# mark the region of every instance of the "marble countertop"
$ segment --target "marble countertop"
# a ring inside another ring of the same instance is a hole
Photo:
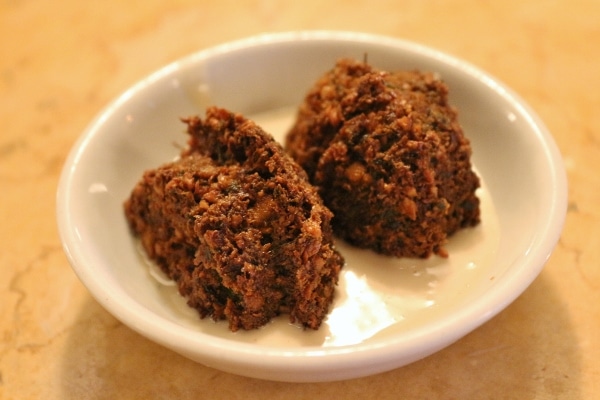
[[[454,399],[596,399],[600,394],[600,199],[600,4],[594,0],[546,1],[507,0],[500,2],[473,0],[441,1],[402,0],[397,2],[373,0],[291,2],[268,0],[210,2],[185,0],[133,2],[64,0],[60,2],[14,0],[0,2],[0,159],[0,272],[0,399],[196,399],[405,398]],[[179,57],[216,44],[261,33],[302,29],[352,30],[386,35],[418,42],[462,58],[491,73],[519,93],[545,121],[563,154],[569,181],[569,206],[564,232],[544,270],[524,294],[492,320],[448,348],[408,366],[379,375],[347,381],[315,384],[289,384],[241,378],[199,365],[153,343],[124,326],[97,304],[73,273],[62,250],[55,221],[55,194],[60,172],[68,151],[91,119],[113,98],[144,76]]]

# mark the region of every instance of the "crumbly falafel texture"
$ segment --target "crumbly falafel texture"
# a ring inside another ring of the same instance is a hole
[[[184,120],[189,134],[189,146],[183,150],[179,159],[145,172],[125,203],[125,215],[133,232],[140,237],[143,249],[177,285],[179,291],[202,318],[211,316],[214,320],[227,320],[232,331],[260,328],[279,314],[289,314],[291,321],[307,328],[317,329],[327,314],[333,298],[343,258],[334,248],[331,221],[332,215],[308,180],[304,170],[285,153],[280,145],[251,120],[223,109],[213,107],[208,109],[205,118],[193,117]]]
[[[448,256],[444,246],[451,235],[460,229],[477,225],[480,221],[479,200],[475,193],[481,182],[471,166],[471,146],[459,123],[457,111],[448,104],[448,86],[435,74],[417,71],[390,72],[379,70],[363,62],[343,59],[315,83],[300,106],[295,123],[286,137],[285,148],[307,172],[312,183],[317,186],[325,203],[334,213],[333,226],[336,234],[351,244],[392,256],[426,258],[433,254]]]

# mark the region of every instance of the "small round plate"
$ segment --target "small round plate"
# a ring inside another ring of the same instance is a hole
[[[342,32],[298,32],[258,36],[204,50],[166,66],[127,90],[94,119],[73,148],[65,164],[58,189],[57,218],[64,249],[77,275],[95,298],[119,320],[146,337],[202,364],[240,375],[282,381],[327,381],[360,377],[400,367],[441,350],[490,319],[518,297],[539,274],[559,238],[566,212],[567,186],[562,160],[549,132],[529,107],[507,87],[472,65],[435,50],[401,40],[365,34]],[[154,168],[176,157],[187,140],[180,118],[200,114],[211,104],[226,108],[254,119],[281,141],[297,107],[314,81],[343,57],[364,59],[377,68],[388,70],[413,69],[436,72],[450,86],[450,103],[458,109],[460,122],[472,144],[474,166],[481,177],[482,225],[453,235],[447,248],[451,257],[424,260],[392,259],[336,242],[347,261],[330,315],[318,331],[306,331],[288,323],[286,315],[255,331],[231,333],[226,324],[199,319],[169,283],[144,258],[124,219],[123,203],[145,169]]]

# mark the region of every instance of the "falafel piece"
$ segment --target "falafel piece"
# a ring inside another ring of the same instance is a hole
[[[286,137],[286,149],[307,172],[312,183],[317,186],[325,204],[334,212],[333,227],[336,234],[351,244],[392,256],[426,258],[433,254],[448,256],[444,247],[448,237],[461,228],[477,225],[480,221],[479,199],[474,194],[480,183],[470,164],[471,146],[458,121],[457,111],[448,104],[448,87],[435,74],[416,71],[385,72],[364,63],[345,59],[337,62],[334,68],[319,79],[309,91],[299,109],[295,123]]]
[[[209,316],[216,320],[227,319],[231,331],[256,329],[263,326],[275,316],[286,313],[290,315],[290,320],[307,328],[317,329],[326,315],[333,298],[343,259],[333,245],[330,210],[326,208],[304,172],[271,137],[252,121],[223,109],[209,108],[204,119],[193,117],[184,120],[189,134],[189,145],[177,160],[146,172],[125,203],[126,217],[134,233],[140,236],[143,249],[177,285],[179,291],[203,318]]]

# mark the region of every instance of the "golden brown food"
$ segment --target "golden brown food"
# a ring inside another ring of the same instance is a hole
[[[335,233],[352,244],[394,256],[427,257],[433,254],[447,256],[444,246],[448,237],[461,228],[475,225],[480,221],[479,201],[475,194],[480,182],[470,165],[471,147],[459,124],[456,111],[448,105],[448,87],[433,74],[414,71],[384,72],[367,64],[348,60],[340,60],[333,69],[320,78],[308,93],[298,112],[297,119],[286,139],[286,149],[307,172],[312,183],[317,186],[325,203],[334,213],[333,225]]]
[[[186,120],[190,137],[188,148],[183,151],[180,159],[146,172],[125,203],[126,216],[133,231],[140,236],[143,247],[150,257],[176,282],[180,292],[202,317],[211,316],[214,320],[227,319],[231,330],[258,328],[279,314],[289,313],[291,321],[316,330],[326,315],[333,297],[343,259],[333,246],[330,221],[332,217],[303,171],[268,134],[251,121],[222,109],[210,108],[204,120],[194,116]]]

